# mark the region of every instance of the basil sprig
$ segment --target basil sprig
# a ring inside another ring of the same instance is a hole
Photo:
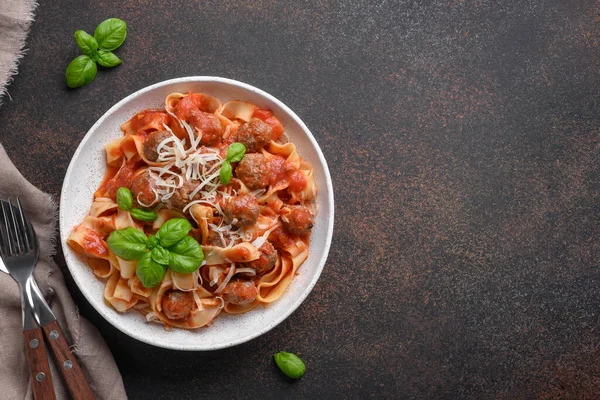
[[[155,221],[158,217],[157,213],[154,211],[146,209],[137,208],[133,208],[129,211],[132,216],[132,217],[138,220],[146,222],[151,222]]]
[[[246,148],[244,144],[237,142],[231,144],[228,148],[226,155],[226,159],[221,167],[219,175],[221,184],[226,185],[230,182],[232,174],[232,168],[231,163],[241,161],[246,152]]]
[[[68,66],[65,75],[68,88],[74,88],[86,85],[93,81],[97,72],[96,62],[107,69],[121,64],[122,62],[116,55],[111,52],[120,46],[126,38],[127,30],[126,23],[119,19],[113,17],[102,22],[96,29],[93,36],[82,30],[76,31],[74,35],[77,45],[83,54],[75,58]]]
[[[160,284],[165,275],[167,270],[166,266],[158,263],[152,258],[151,252],[146,252],[138,262],[136,268],[136,275],[144,287],[149,288],[155,287]]]
[[[133,196],[131,192],[128,188],[124,187],[120,187],[117,191],[116,196],[117,205],[121,209],[125,211],[129,211],[132,217],[140,221],[149,222],[155,221],[158,217],[157,213],[154,211],[142,208],[133,208]]]
[[[284,374],[293,379],[300,379],[304,374],[306,369],[304,364],[302,360],[296,355],[292,353],[284,352],[279,352],[274,355],[274,358],[277,365]]]
[[[118,256],[127,260],[139,260],[136,269],[136,275],[145,288],[150,288],[156,286],[161,282],[168,268],[175,272],[182,273],[191,273],[198,269],[204,259],[202,248],[198,242],[188,234],[192,227],[189,221],[184,218],[174,218],[164,223],[154,236],[147,237],[143,232],[131,227],[116,230],[111,233],[107,241],[109,249]]]
[[[117,204],[119,208],[125,211],[131,211],[133,204],[133,196],[131,192],[128,188],[124,187],[119,187],[116,193],[116,198]]]

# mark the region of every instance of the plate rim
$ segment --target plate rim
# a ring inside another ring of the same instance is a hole
[[[202,348],[201,343],[185,346],[153,340],[125,328],[118,323],[113,315],[108,313],[108,306],[104,309],[96,308],[95,300],[91,298],[91,294],[81,289],[83,285],[77,274],[73,273],[73,268],[65,255],[65,263],[75,283],[90,305],[111,325],[121,332],[132,338],[147,344],[161,348],[184,351],[212,351],[237,346],[263,335],[277,326],[289,317],[304,301],[312,291],[321,275],[327,260],[332,242],[335,211],[333,185],[327,162],[320,147],[311,132],[297,114],[281,101],[263,90],[243,82],[227,78],[212,76],[189,76],[165,80],[142,88],[128,95],[109,108],[91,127],[86,133],[73,154],[63,180],[59,209],[59,226],[61,246],[64,255],[71,251],[66,242],[68,235],[63,226],[65,221],[63,205],[67,194],[66,190],[71,180],[76,160],[93,134],[102,123],[117,110],[133,99],[148,92],[166,85],[181,83],[217,82],[239,87],[256,93],[274,103],[283,110],[297,123],[307,136],[313,146],[324,171],[329,209],[324,211],[328,212],[328,227],[322,256],[318,263],[315,273],[306,287],[285,312],[254,332],[231,341]]]

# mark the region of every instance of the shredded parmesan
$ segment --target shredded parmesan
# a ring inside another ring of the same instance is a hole
[[[203,306],[200,298],[197,293],[197,291],[193,291],[192,293],[196,304],[199,311],[201,311],[203,310]]]
[[[251,243],[254,247],[259,248],[266,242],[268,237],[272,231],[276,229],[278,225],[274,224],[271,228],[266,231],[262,235],[257,238]]]
[[[241,273],[245,273],[251,275],[251,276],[255,276],[256,274],[256,270],[252,268],[246,267],[242,268],[237,268],[235,272],[235,274]]]
[[[231,279],[235,273],[235,271],[236,269],[234,264],[232,262],[230,265],[230,268],[228,273],[224,280],[215,291],[215,293],[219,293],[224,289]]]

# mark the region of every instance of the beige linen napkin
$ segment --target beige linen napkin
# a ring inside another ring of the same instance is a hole
[[[53,261],[52,257],[55,251],[57,208],[51,196],[42,192],[29,183],[19,172],[11,162],[2,146],[0,144],[0,198],[20,198],[26,213],[35,228],[40,243],[40,257],[34,273],[35,278],[44,296],[53,310],[83,368],[86,377],[98,399],[126,399],[121,376],[110,351],[99,333],[93,325],[79,315],[76,307],[66,287],[61,271]],[[32,395],[22,332],[22,324],[20,300],[17,283],[9,276],[0,271],[0,399],[31,399]],[[51,361],[52,375],[58,399],[68,398],[68,393]]]
[[[6,86],[17,71],[18,61],[24,54],[25,41],[30,25],[33,20],[33,13],[37,4],[35,0],[0,0],[0,104],[2,95],[6,93]]]

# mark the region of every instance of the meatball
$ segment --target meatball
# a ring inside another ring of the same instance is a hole
[[[190,124],[202,132],[201,143],[208,146],[216,146],[221,142],[222,136],[222,126],[220,121],[216,115],[198,110],[191,110]]]
[[[240,227],[249,226],[255,224],[257,221],[259,213],[259,206],[255,197],[250,195],[239,195],[230,197],[224,201],[222,206],[226,221]]]
[[[206,244],[211,246],[224,247],[224,245],[223,241],[218,233],[214,231],[209,231],[208,235],[206,239]]]
[[[185,292],[174,290],[167,293],[162,300],[162,306],[164,314],[170,319],[175,320],[182,319],[188,316],[192,310],[194,302],[193,294],[190,292]]]
[[[261,276],[272,270],[276,263],[277,258],[277,254],[275,249],[269,241],[265,241],[265,243],[259,248],[260,254],[261,252],[259,259],[246,263],[246,267],[255,268],[257,275]]]
[[[175,190],[174,194],[170,197],[169,202],[171,208],[179,210],[183,210],[192,200],[196,200],[200,199],[200,194],[196,194],[191,200],[189,195],[196,189],[199,184],[199,181],[192,181],[184,180],[183,185],[179,188]]]
[[[257,295],[257,291],[256,287],[253,282],[247,281],[235,281],[227,284],[221,293],[224,300],[232,304],[236,304],[238,305],[250,303],[254,301]]]
[[[154,204],[158,201],[158,197],[153,190],[156,186],[155,180],[151,177],[149,172],[146,171],[134,179],[131,186],[131,190],[134,197],[141,205],[146,206],[150,206]]]
[[[253,117],[251,120],[239,128],[236,134],[236,140],[244,144],[248,152],[257,152],[272,140],[273,135],[271,126],[261,120]]]
[[[166,139],[172,137],[172,134],[168,131],[153,131],[146,136],[143,147],[143,152],[145,157],[149,160],[155,162],[158,160],[159,155],[157,151],[158,145]]]
[[[312,213],[307,208],[300,206],[292,206],[283,211],[282,216],[282,222],[287,231],[293,234],[302,236],[309,234],[314,224]]]
[[[236,167],[235,174],[249,189],[261,189],[266,187],[269,183],[270,170],[268,160],[263,154],[257,153],[251,153],[245,155]]]

